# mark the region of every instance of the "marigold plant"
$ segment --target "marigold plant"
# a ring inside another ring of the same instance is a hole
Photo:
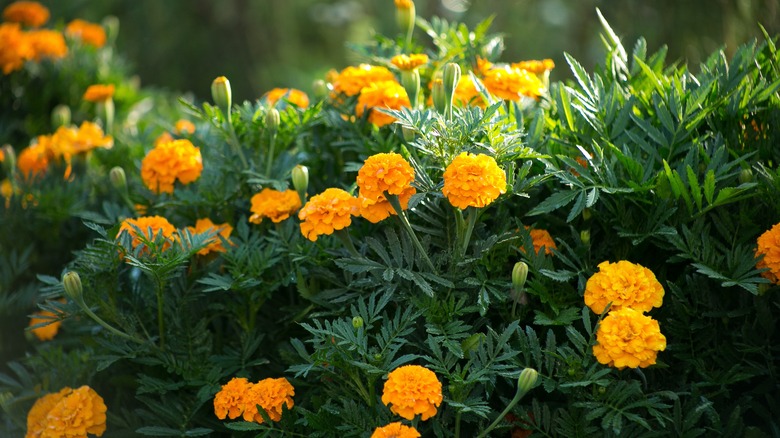
[[[553,255],[553,250],[557,250],[557,245],[548,231],[544,229],[533,228],[528,231],[531,238],[534,250],[538,254],[543,247],[546,255]],[[525,248],[520,247],[523,252]],[[529,229],[529,227],[525,228]]]
[[[612,303],[612,309],[629,308],[645,313],[654,307],[660,307],[663,301],[664,291],[663,287],[658,281],[652,271],[640,265],[623,260],[615,263],[604,261],[598,265],[599,271],[591,276],[587,281],[584,296],[585,304],[594,312],[598,314],[602,313],[608,304]]]
[[[39,61],[44,58],[61,59],[68,53],[68,48],[62,33],[59,31],[44,29],[27,32],[27,37],[32,50],[32,57],[35,61]]]
[[[3,13],[4,21],[20,23],[30,27],[36,28],[41,26],[49,20],[50,12],[48,8],[37,2],[33,1],[18,1],[10,4],[4,8]]]
[[[495,65],[486,61],[482,61],[478,65],[482,81],[489,92],[498,98],[513,101],[520,100],[523,96],[537,99],[541,96],[545,88],[543,82],[534,74],[524,69],[514,67],[507,65]]]
[[[296,394],[294,388],[286,378],[266,378],[254,384],[248,391],[246,395],[246,403],[243,414],[243,418],[247,421],[254,421],[258,423],[263,423],[264,421],[257,408],[258,405],[263,408],[270,419],[276,422],[280,421],[284,405],[289,411],[294,405],[293,396]]]
[[[49,154],[45,145],[46,144],[36,143],[24,149],[18,154],[17,161],[17,166],[24,178],[29,179],[42,175],[47,169],[49,165]]]
[[[392,412],[408,420],[413,420],[416,415],[421,415],[421,419],[425,421],[437,413],[437,408],[443,400],[441,383],[433,372],[426,368],[418,365],[405,365],[397,368],[388,374],[388,378],[384,385],[383,394],[381,399],[384,404],[389,406]]]
[[[0,23],[0,67],[5,75],[9,74],[14,71],[21,69],[26,61],[34,56],[34,50],[29,40],[18,23]]]
[[[106,34],[104,29],[101,25],[93,23],[80,19],[74,19],[65,27],[65,34],[71,37],[80,39],[85,44],[98,48],[103,47],[106,41]]]
[[[755,266],[759,269],[769,269],[762,272],[761,275],[776,284],[780,284],[780,223],[778,223],[758,237],[757,242],[757,247],[755,253],[756,257],[764,256]]]
[[[411,105],[407,92],[401,84],[394,80],[373,82],[361,90],[355,109],[355,113],[357,117],[362,117],[365,111],[370,111],[368,121],[377,126],[380,127],[393,123],[396,119],[392,116],[377,110],[380,109],[389,109],[398,110],[404,107],[410,107]]]
[[[342,70],[333,80],[332,86],[334,95],[343,94],[347,96],[354,96],[360,94],[362,89],[376,82],[395,81],[395,76],[387,68],[379,66],[374,66],[367,64],[361,64],[358,66],[349,66]]]
[[[175,180],[186,185],[198,179],[203,169],[202,159],[200,149],[195,147],[187,138],[160,144],[150,151],[142,161],[141,166],[141,177],[146,186],[155,193],[173,193]]]
[[[442,191],[452,205],[463,210],[469,206],[479,208],[487,206],[506,191],[506,176],[503,170],[499,167],[494,158],[483,154],[473,154],[464,151],[454,159],[447,167],[443,175],[444,183]]]
[[[242,415],[246,406],[247,395],[253,384],[245,378],[232,378],[229,382],[222,386],[220,391],[215,395],[213,404],[215,414],[218,418],[223,420],[226,418],[235,419]]]
[[[597,360],[602,364],[622,369],[626,367],[635,368],[639,367],[644,368],[656,363],[657,353],[666,349],[666,338],[660,331],[659,323],[651,317],[631,308],[621,308],[609,312],[599,325],[596,335],[597,344],[593,346],[593,353]]]
[[[396,66],[399,70],[403,70],[405,71],[412,70],[427,63],[428,63],[428,56],[424,54],[412,54],[408,55],[404,54],[400,54],[395,56],[391,58],[391,63]]]
[[[48,323],[45,325],[31,329],[32,333],[41,341],[45,341],[52,340],[58,332],[62,321],[50,319],[54,317],[58,316],[51,311],[43,310],[35,313],[30,319],[29,326],[31,327],[37,324]]]
[[[197,219],[195,227],[186,227],[193,234],[200,234],[210,232],[215,233],[213,237],[207,242],[207,246],[198,251],[198,255],[206,255],[212,252],[225,252],[226,250],[220,237],[220,235],[223,239],[228,240],[233,230],[233,227],[227,223],[219,224],[220,225],[215,224],[208,218]]]
[[[553,59],[544,59],[542,60],[528,60],[510,64],[511,67],[527,71],[539,75],[552,70],[555,66]]]
[[[265,99],[268,105],[272,107],[281,99],[287,100],[289,102],[294,104],[300,108],[306,108],[309,106],[310,102],[308,95],[304,92],[300,90],[292,88],[274,88],[263,95],[263,99]]]
[[[144,216],[135,219],[131,218],[125,219],[121,224],[117,236],[121,235],[123,232],[127,232],[132,238],[131,246],[134,250],[142,241],[133,225],[139,228],[147,240],[153,240],[160,232],[166,240],[171,241],[175,238],[176,228],[166,218],[159,216]],[[170,247],[170,242],[165,242],[164,248]]]
[[[391,204],[383,194],[376,199],[368,198],[361,195],[358,198],[360,216],[372,223],[377,223],[387,218],[392,215],[397,215],[397,213]],[[411,197],[416,191],[412,186],[411,189],[403,192],[398,198],[401,208],[405,210],[408,208],[408,204]]]
[[[27,432],[24,438],[36,438],[41,436],[46,427],[47,414],[51,411],[54,406],[65,397],[72,392],[72,388],[66,387],[55,393],[50,393],[38,398],[28,412],[27,419]]]
[[[288,218],[302,207],[301,200],[297,192],[289,189],[282,192],[268,188],[264,188],[263,190],[252,197],[250,210],[253,214],[249,218],[249,222],[257,224],[261,223],[264,218],[269,218],[273,223],[278,223]]]
[[[114,94],[115,90],[115,84],[95,84],[89,86],[83,95],[83,99],[87,101],[96,103],[105,101],[112,98]]]
[[[360,196],[372,200],[378,200],[386,194],[401,196],[406,196],[409,192],[413,193],[417,190],[410,186],[414,180],[414,170],[407,160],[397,153],[391,152],[375,154],[367,158],[358,172],[356,181],[360,191]]]
[[[320,194],[312,197],[300,211],[298,216],[301,221],[300,226],[301,232],[308,239],[315,242],[320,235],[330,235],[336,230],[344,229],[350,225],[352,216],[360,216],[357,199],[342,189],[330,188]]]
[[[174,130],[177,135],[190,135],[194,133],[197,127],[190,121],[186,119],[180,119],[176,121],[174,126]]]
[[[383,426],[377,427],[372,434],[370,438],[417,438],[421,436],[419,432],[413,427],[404,425],[400,422],[395,422]]]
[[[90,435],[102,436],[106,429],[106,414],[107,408],[102,398],[91,388],[85,385],[74,390],[65,388],[52,397],[45,396],[39,405],[37,401],[28,415],[28,426],[27,437],[53,438],[58,437],[86,437]]]

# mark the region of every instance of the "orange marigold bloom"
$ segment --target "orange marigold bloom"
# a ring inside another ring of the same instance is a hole
[[[386,193],[392,195],[405,195],[410,189],[415,190],[411,185],[415,175],[414,170],[409,163],[398,153],[391,152],[375,154],[367,158],[358,172],[356,181],[360,191],[360,196],[372,200],[377,200]]]
[[[36,438],[41,437],[47,425],[47,415],[52,409],[56,405],[64,398],[72,392],[72,388],[66,387],[55,393],[49,393],[37,399],[28,413],[27,420],[27,432],[24,438]]]
[[[380,195],[377,199],[370,199],[365,197],[361,194],[358,198],[358,203],[360,212],[360,216],[373,223],[377,223],[385,219],[391,215],[397,215],[397,213],[384,195]],[[411,186],[397,197],[402,209],[406,210],[411,197],[417,190]]]
[[[538,254],[540,250],[544,247],[545,249],[545,254],[549,255],[553,254],[553,249],[557,249],[557,246],[552,237],[548,231],[544,229],[531,229],[529,232],[532,242],[534,248],[534,252]],[[526,250],[521,247],[522,252]],[[526,230],[527,229],[531,228],[526,226]]]
[[[79,38],[84,43],[99,48],[104,46],[106,41],[106,34],[104,29],[101,25],[92,23],[80,19],[76,19],[67,24],[65,31],[66,35],[76,38]]]
[[[360,215],[357,199],[342,189],[330,188],[320,194],[312,197],[300,211],[298,216],[301,221],[300,228],[303,235],[311,241],[316,241],[319,235],[330,235],[336,230],[341,230],[351,224],[351,217]]]
[[[251,206],[250,210],[253,214],[249,218],[249,222],[257,224],[262,222],[263,216],[271,219],[273,223],[278,223],[288,218],[294,213],[300,209],[302,204],[298,193],[294,190],[289,189],[283,192],[264,187],[262,191],[254,195],[251,199]]]
[[[404,425],[400,422],[394,422],[381,427],[377,427],[372,434],[370,438],[417,438],[421,436],[419,432],[413,427]]]
[[[161,145],[162,144],[171,142],[175,140],[172,135],[168,132],[164,132],[158,136],[155,140],[153,144],[155,148]]]
[[[510,67],[520,69],[539,75],[551,70],[555,67],[554,61],[551,59],[545,59],[543,60],[535,60],[521,61],[516,63],[512,63]]]
[[[483,108],[486,108],[486,102],[476,87],[471,75],[463,75],[459,81],[454,92],[454,102],[460,106],[473,105]]]
[[[69,392],[59,399],[48,412],[44,421],[44,425],[37,434],[28,430],[28,436],[38,436],[42,438],[69,437],[87,437],[89,433],[101,437],[106,429],[106,414],[107,408],[102,398],[91,388],[86,385]]]
[[[755,257],[764,256],[755,266],[759,269],[768,268],[769,270],[762,272],[761,275],[776,284],[780,284],[780,222],[762,234],[757,240],[757,248],[755,252]]]
[[[612,309],[631,308],[640,312],[646,312],[655,307],[660,307],[663,301],[664,291],[662,286],[657,280],[653,272],[643,266],[623,260],[616,263],[603,262],[598,265],[600,271],[592,275],[587,281],[584,296],[585,304],[594,312],[598,314],[603,312],[608,303],[612,302]]]
[[[347,96],[353,96],[361,93],[362,89],[375,82],[388,81],[395,81],[395,76],[387,68],[379,66],[374,66],[367,64],[362,64],[357,67],[350,66],[341,71],[332,82],[333,86],[333,94],[343,93]]]
[[[22,30],[18,23],[2,23],[0,26],[0,66],[4,74],[9,74],[14,71],[22,68],[26,60],[33,58],[35,53],[28,37]]]
[[[253,384],[249,382],[246,378],[233,378],[227,384],[223,385],[221,389],[214,397],[214,411],[216,416],[220,419],[224,420],[225,418],[234,419],[240,416],[244,411],[249,390],[252,388]]]
[[[411,106],[408,96],[403,86],[393,79],[393,80],[374,82],[361,90],[355,109],[355,113],[357,117],[362,117],[365,111],[370,111],[368,121],[379,127],[393,123],[396,119],[392,116],[374,109],[389,109],[398,110],[402,108]]]
[[[139,228],[146,240],[154,240],[159,233],[167,240],[172,241],[176,232],[176,228],[165,218],[160,216],[146,216],[133,219],[133,218],[125,219],[121,224],[117,234],[118,236],[127,231],[132,238],[131,244],[133,249],[142,243],[141,238],[137,233],[133,225]],[[166,241],[163,248],[168,248],[171,244]]]
[[[640,367],[644,368],[656,363],[657,353],[666,349],[666,338],[661,332],[657,321],[632,308],[621,308],[610,312],[600,323],[596,335],[597,344],[593,346],[593,354],[601,364],[622,369],[626,367],[635,368]]]
[[[207,241],[207,246],[198,251],[198,255],[206,255],[211,252],[227,252],[219,236],[229,241],[229,238],[233,230],[233,227],[227,223],[216,225],[208,218],[197,219],[195,227],[186,227],[193,235],[202,233],[213,232],[214,236]]]
[[[95,84],[89,86],[83,95],[83,99],[87,101],[97,103],[106,101],[112,98],[114,94],[115,90],[115,84],[109,84],[106,85],[102,84]]]
[[[381,400],[385,405],[389,405],[392,412],[408,420],[414,419],[415,415],[421,414],[423,422],[437,413],[437,407],[442,403],[442,385],[433,372],[426,368],[418,365],[405,365],[397,368],[388,374],[388,379],[385,383]]]
[[[474,154],[463,152],[452,161],[443,174],[444,184],[442,191],[454,207],[464,209],[470,206],[479,208],[487,206],[506,191],[506,177],[504,171],[499,167],[494,158],[483,154]]]
[[[10,201],[14,194],[14,188],[9,178],[6,178],[0,182],[0,196],[4,197],[5,203],[5,207],[7,210],[10,206]]]
[[[281,420],[284,404],[288,410],[294,406],[293,397],[295,393],[294,387],[284,378],[266,378],[254,384],[246,393],[245,405],[243,413],[243,417],[245,421],[253,421],[259,423],[264,423],[263,418],[259,413],[257,407],[259,405],[264,409],[271,420],[277,422]]]
[[[269,106],[274,106],[281,98],[301,108],[305,108],[309,106],[310,101],[306,93],[300,90],[292,88],[275,88],[265,93],[263,97],[267,102]]]
[[[188,140],[180,139],[158,145],[148,152],[141,165],[141,177],[147,187],[155,193],[173,193],[175,180],[185,185],[197,180],[200,176],[203,169],[202,159],[200,149],[196,147]]]
[[[423,54],[414,54],[408,55],[404,54],[400,54],[395,56],[391,58],[391,63],[401,70],[407,71],[412,70],[418,67],[427,63],[429,59],[427,55]]]
[[[17,1],[6,6],[3,11],[3,17],[5,21],[24,24],[24,25],[36,28],[41,26],[47,22],[50,16],[49,9],[37,2],[31,1]]]
[[[29,326],[31,327],[37,324],[44,323],[49,323],[46,325],[32,329],[31,328],[32,333],[41,341],[45,341],[52,340],[57,334],[62,321],[50,319],[50,318],[58,316],[49,310],[42,310],[35,313],[30,319]]]
[[[525,70],[514,68],[507,66],[498,66],[492,65],[490,68],[485,70],[483,74],[482,80],[488,91],[497,97],[502,99],[516,101],[525,96],[531,97],[536,99],[543,93],[544,86],[541,80],[535,75]]]
[[[174,126],[174,130],[177,135],[190,135],[194,133],[196,129],[195,125],[190,121],[185,119],[181,119],[176,122]]]
[[[68,50],[63,34],[60,32],[52,30],[43,29],[28,32],[27,37],[33,52],[32,56],[34,60],[38,61],[45,57],[53,58],[57,59],[62,58],[67,54]]]
[[[24,178],[32,178],[44,174],[48,167],[49,163],[49,156],[45,144],[38,142],[24,149],[18,154],[17,161],[17,166]]]

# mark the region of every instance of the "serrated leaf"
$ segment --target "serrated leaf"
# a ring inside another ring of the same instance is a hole
[[[547,213],[567,205],[581,192],[576,191],[566,190],[555,193],[540,203],[527,214],[531,216]]]

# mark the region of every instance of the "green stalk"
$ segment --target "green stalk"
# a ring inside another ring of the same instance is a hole
[[[241,162],[244,169],[248,169],[248,164],[246,159],[244,155],[237,137],[234,127],[232,123],[231,111],[229,108],[226,114],[226,122],[228,126],[230,134],[230,138],[229,143],[233,147],[234,151],[238,156]]]
[[[164,287],[161,281],[158,281],[156,290],[157,300],[158,326],[159,335],[160,339],[160,348],[164,349],[165,344],[164,335],[164,318],[163,314],[164,296],[163,298]]]
[[[483,438],[498,425],[501,421],[514,407],[531,388],[535,382],[537,377],[537,373],[534,369],[527,368],[521,373],[518,384],[515,396],[497,418],[493,422],[490,426],[479,434],[476,438]]]
[[[145,344],[147,342],[142,340],[118,330],[111,326],[99,317],[90,309],[83,303],[79,303],[81,306],[83,311],[89,316],[96,322],[104,328],[113,334],[122,338],[141,344]]]
[[[460,248],[459,248],[461,257],[465,256],[466,251],[476,222],[477,217],[479,214],[479,210],[474,207],[467,207],[468,222],[466,225],[465,231],[463,234]]]
[[[275,132],[270,136],[270,140],[269,153],[267,159],[266,167],[266,171],[265,173],[267,178],[271,178],[270,174],[272,167],[276,138]]]
[[[427,266],[433,273],[437,273],[435,268],[413,230],[404,211],[401,206],[397,195],[393,195],[385,193],[387,199],[400,219],[404,227]]]
[[[455,433],[455,438],[460,438],[460,432],[461,416],[462,412],[458,411],[456,415],[455,422],[455,430],[454,435]]]
[[[343,229],[335,230],[334,233],[344,245],[350,253],[352,255],[359,258],[363,256],[359,253],[356,249],[347,230],[344,227]]]

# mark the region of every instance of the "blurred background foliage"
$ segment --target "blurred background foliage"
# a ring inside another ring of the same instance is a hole
[[[373,32],[388,35],[396,34],[393,0],[164,0],[73,0],[63,1],[43,0],[54,16],[64,22],[77,17],[98,22],[108,15],[119,17],[121,25],[117,46],[130,62],[144,87],[161,87],[173,91],[191,91],[198,99],[209,99],[212,78],[222,75],[229,77],[237,100],[254,99],[273,87],[294,87],[310,92],[313,79],[322,78],[328,69],[340,69],[360,61],[344,46],[347,41],[358,43],[370,40]],[[670,48],[667,59],[687,62],[694,73],[707,55],[722,47],[730,55],[741,44],[761,36],[759,22],[772,35],[780,33],[780,3],[773,0],[542,0],[416,0],[417,14],[427,19],[434,15],[463,22],[472,27],[487,16],[496,15],[492,30],[506,35],[504,61],[552,58],[559,67],[552,72],[552,80],[565,80],[570,74],[563,57],[563,51],[571,54],[589,70],[602,53],[596,9],[600,8],[608,21],[630,48],[638,36],[644,36],[651,52],[666,44]]]

